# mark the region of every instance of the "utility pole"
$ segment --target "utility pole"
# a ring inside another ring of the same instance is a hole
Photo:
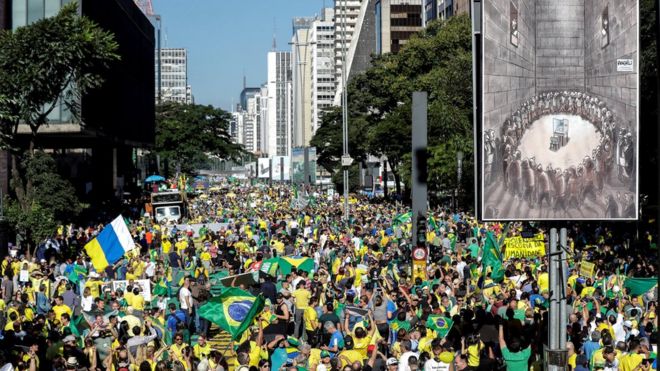
[[[348,139],[348,117],[347,94],[346,47],[346,34],[347,0],[343,0],[342,7],[342,77],[342,118],[343,140],[343,149],[342,164],[343,168],[344,202],[344,219],[348,222],[350,217],[349,200],[349,168],[353,161],[349,154]]]
[[[548,356],[546,360],[548,371],[554,371],[565,370],[567,363],[566,335],[567,313],[567,302],[565,290],[566,285],[565,280],[567,249],[567,232],[565,228],[562,228],[558,237],[557,228],[551,228],[549,238],[549,248],[548,259],[549,263],[550,295],[549,322],[548,333],[549,339]]]

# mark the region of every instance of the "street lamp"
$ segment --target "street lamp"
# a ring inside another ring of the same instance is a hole
[[[344,218],[348,223],[349,219],[349,202],[348,198],[349,190],[349,171],[348,169],[352,162],[349,154],[348,143],[348,117],[347,94],[346,48],[346,27],[347,7],[346,0],[343,0],[342,11],[343,11],[342,24],[342,105],[342,119],[343,141],[343,148],[342,165],[344,169],[343,172],[344,198]]]

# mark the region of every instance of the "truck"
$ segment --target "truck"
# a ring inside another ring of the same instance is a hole
[[[186,203],[182,194],[176,190],[172,190],[170,191],[164,191],[151,193],[151,204],[153,212],[153,216],[157,223],[166,222],[171,221],[177,223],[181,222],[186,212]]]

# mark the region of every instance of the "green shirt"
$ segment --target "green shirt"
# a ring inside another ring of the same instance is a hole
[[[502,349],[502,354],[505,361],[507,367],[507,371],[528,371],[528,361],[531,354],[531,347],[528,347],[518,352],[510,352],[506,347]]]

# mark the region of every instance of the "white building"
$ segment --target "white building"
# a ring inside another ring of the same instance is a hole
[[[310,32],[311,56],[311,116],[312,136],[318,129],[321,123],[321,117],[324,109],[332,105],[336,89],[336,83],[334,66],[335,54],[335,35],[334,12],[333,8],[327,8],[322,10],[322,15],[312,23]]]
[[[307,146],[312,138],[312,103],[311,99],[312,79],[312,44],[310,39],[312,24],[316,18],[304,17],[297,17],[293,19],[293,36],[291,39],[291,61],[293,96],[293,147],[300,147]]]
[[[335,28],[335,51],[334,55],[335,77],[335,82],[336,86],[341,85],[343,54],[344,40],[345,38],[345,46],[347,55],[352,41],[360,13],[363,0],[335,0],[334,10]],[[368,2],[368,0],[363,1]]]
[[[268,95],[267,104],[266,153],[270,156],[289,156],[291,148],[292,116],[292,83],[291,52],[273,51],[268,53],[268,70],[267,91]]]
[[[164,102],[169,101],[190,104],[192,103],[192,93],[187,78],[187,50],[184,48],[162,48],[160,52],[161,62],[161,100]],[[156,53],[156,84],[158,84],[158,66],[157,64],[158,56]]]

